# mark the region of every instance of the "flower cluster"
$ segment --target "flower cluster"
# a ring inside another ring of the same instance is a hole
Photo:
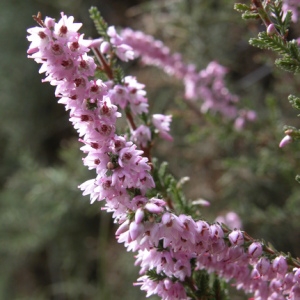
[[[123,38],[123,42],[132,47],[134,50],[136,57],[140,57],[144,64],[157,66],[162,69],[168,74],[173,76],[180,80],[182,80],[185,86],[185,98],[191,101],[202,100],[201,111],[204,112],[210,111],[219,113],[226,118],[235,120],[235,127],[238,131],[243,128],[246,122],[255,120],[256,116],[255,112],[251,110],[238,110],[237,105],[239,100],[237,96],[230,93],[225,84],[224,77],[227,72],[225,68],[215,61],[211,62],[204,70],[197,72],[196,68],[193,64],[187,65],[183,62],[181,55],[177,53],[172,54],[169,48],[160,41],[139,31],[133,31],[132,29],[126,28],[120,33]]]
[[[80,185],[84,195],[90,195],[91,202],[105,200],[105,209],[113,214],[115,221],[119,226],[116,232],[117,242],[124,243],[128,251],[138,251],[135,263],[141,267],[141,276],[136,284],[147,292],[147,296],[156,294],[165,299],[188,299],[201,292],[192,277],[195,272],[205,270],[210,273],[214,272],[226,280],[234,279],[236,286],[254,294],[255,299],[300,299],[300,269],[296,268],[292,270],[286,257],[273,251],[261,243],[257,242],[238,229],[232,231],[217,223],[209,224],[202,220],[194,220],[191,216],[183,214],[177,215],[171,210],[164,199],[147,195],[155,185],[151,172],[151,165],[143,150],[153,138],[152,134],[157,134],[170,140],[169,130],[171,117],[158,114],[153,115],[146,123],[137,126],[132,117],[148,113],[148,105],[144,85],[137,82],[135,78],[128,76],[118,83],[113,80],[112,72],[107,71],[106,55],[113,50],[121,59],[128,60],[138,53],[135,47],[127,47],[123,39],[111,27],[107,33],[111,39],[110,43],[101,39],[93,41],[86,40],[77,32],[81,25],[73,22],[73,18],[63,15],[57,24],[53,18],[38,19],[41,26],[29,29],[28,41],[32,41],[28,51],[29,57],[42,64],[40,72],[46,72],[46,80],[56,87],[56,95],[70,112],[70,120],[80,136],[80,141],[84,144],[81,149],[86,155],[82,162],[90,169],[96,169],[97,177]],[[131,129],[131,142],[127,135],[118,135],[116,131],[116,121],[121,115],[119,108],[124,110]],[[224,70],[213,63],[208,69],[197,75],[203,79],[213,77],[212,74],[223,74]],[[94,48],[103,65],[99,66],[88,53],[90,48]],[[105,81],[96,78],[95,69],[105,72],[105,67],[109,79]],[[171,63],[169,67],[180,74],[184,68],[178,59],[178,67]]]

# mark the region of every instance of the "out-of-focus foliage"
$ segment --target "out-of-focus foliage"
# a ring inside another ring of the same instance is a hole
[[[150,1],[104,1],[16,1],[2,0],[0,14],[1,51],[0,86],[1,95],[0,108],[1,121],[0,134],[1,143],[0,152],[0,251],[1,257],[0,284],[0,299],[141,299],[145,295],[131,285],[138,275],[133,266],[133,254],[124,252],[114,239],[114,232],[109,215],[100,212],[100,204],[89,205],[89,199],[82,197],[76,186],[93,177],[95,173],[86,171],[81,164],[80,144],[74,138],[75,134],[68,122],[68,117],[62,106],[57,106],[53,88],[39,83],[42,77],[37,74],[37,65],[26,59],[26,29],[35,25],[30,16],[40,11],[45,15],[59,17],[60,10],[84,23],[83,30],[87,35],[97,37],[88,13],[89,6],[97,6],[108,23],[120,25],[129,24],[134,27],[165,41],[174,52],[181,52],[186,62],[194,62],[199,69],[204,67],[212,60],[216,60],[228,68],[227,82],[233,92],[241,97],[241,107],[246,106],[257,111],[259,120],[238,133],[230,123],[225,123],[216,115],[200,115],[191,110],[183,99],[183,91],[181,83],[150,67],[142,69],[136,62],[124,71],[136,74],[139,81],[146,84],[152,111],[158,113],[172,113],[174,117],[172,132],[175,142],[171,145],[165,142],[155,145],[155,155],[161,160],[168,160],[171,170],[175,177],[190,176],[190,180],[185,189],[188,198],[192,200],[200,198],[211,200],[211,208],[201,208],[203,218],[213,221],[219,213],[235,210],[242,218],[244,227],[252,236],[272,242],[278,250],[290,251],[294,255],[299,255],[299,184],[293,180],[299,169],[299,145],[293,144],[283,149],[278,149],[278,144],[283,135],[283,124],[298,125],[297,112],[290,107],[287,98],[288,94],[300,95],[299,79],[274,68],[275,57],[269,52],[253,48],[248,43],[248,39],[264,29],[256,21],[244,22],[233,9],[233,1],[164,0]],[[293,25],[290,38],[300,36],[300,32]],[[234,299],[246,299],[240,295]]]

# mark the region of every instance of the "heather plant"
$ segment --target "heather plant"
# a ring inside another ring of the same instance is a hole
[[[104,201],[103,210],[111,212],[115,223],[119,226],[116,232],[117,241],[124,244],[128,251],[137,252],[135,264],[141,267],[140,276],[135,284],[145,290],[148,296],[156,294],[163,299],[228,299],[226,282],[230,282],[247,293],[253,294],[255,299],[299,299],[300,262],[289,254],[280,252],[267,242],[255,239],[240,229],[240,220],[233,212],[211,224],[199,213],[198,207],[209,205],[205,200],[187,201],[182,190],[184,179],[178,181],[168,172],[166,164],[158,161],[152,155],[152,149],[160,139],[173,140],[170,130],[172,116],[159,113],[150,114],[145,85],[138,82],[135,77],[124,75],[118,60],[126,62],[140,57],[143,63],[157,66],[183,82],[185,87],[185,99],[192,108],[201,100],[200,113],[213,113],[237,131],[243,130],[245,123],[255,121],[256,115],[255,111],[237,108],[238,98],[229,91],[224,82],[225,68],[216,62],[212,62],[204,69],[198,72],[194,65],[186,65],[179,54],[173,54],[162,42],[140,32],[126,29],[118,33],[114,27],[106,24],[97,9],[91,8],[90,13],[101,38],[93,40],[85,39],[78,31],[82,25],[63,14],[58,22],[47,16],[44,21],[39,13],[34,19],[41,26],[28,29],[30,45],[27,55],[42,65],[40,71],[46,75],[45,81],[56,87],[55,94],[70,113],[70,120],[80,136],[81,149],[86,155],[82,162],[89,168],[96,170],[96,177],[79,185],[84,195],[90,195],[91,202]],[[244,11],[244,18],[261,18],[267,26],[266,31],[250,41],[253,45],[274,50],[283,56],[276,63],[283,68],[297,72],[299,51],[295,41],[286,41],[286,33],[293,15],[288,11],[284,16],[281,1],[253,2],[252,6],[237,4],[236,9]],[[297,136],[297,130],[290,127],[285,131],[287,136],[279,145],[284,146]],[[290,99],[296,107],[300,99],[292,95]],[[123,126],[122,117],[127,121],[128,126]]]

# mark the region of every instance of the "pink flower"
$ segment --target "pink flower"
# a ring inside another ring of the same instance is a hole
[[[255,299],[282,299],[284,295],[290,294],[291,299],[297,299],[298,293],[299,269],[289,273],[287,263],[283,256],[276,257],[271,263],[263,254],[262,244],[256,242],[252,243],[247,250],[248,243],[244,243],[244,235],[238,228],[227,235],[219,224],[209,224],[202,220],[195,221],[191,216],[183,214],[178,216],[172,212],[160,195],[153,197],[157,193],[152,175],[149,160],[138,146],[147,147],[152,138],[150,128],[164,138],[171,140],[170,131],[171,116],[156,114],[152,117],[152,126],[141,125],[134,130],[132,139],[139,145],[116,133],[117,119],[120,115],[118,108],[124,109],[133,116],[148,112],[148,101],[146,97],[145,86],[131,76],[125,77],[123,84],[116,85],[113,80],[106,82],[94,78],[96,65],[92,57],[88,55],[89,47],[99,47],[102,42],[102,54],[114,53],[124,60],[130,59],[134,53],[124,37],[117,34],[113,26],[107,31],[111,39],[111,45],[106,44],[100,39],[88,42],[77,32],[82,24],[74,23],[74,18],[63,15],[57,23],[52,18],[45,18],[45,28],[35,28],[28,30],[30,45],[28,52],[30,58],[41,64],[40,72],[45,72],[47,81],[56,87],[56,95],[70,112],[70,120],[80,136],[80,141],[84,144],[81,149],[85,155],[83,162],[90,169],[95,169],[97,177],[79,185],[84,195],[90,194],[91,202],[105,200],[105,205],[102,209],[112,213],[115,223],[120,224],[116,232],[117,242],[123,242],[128,251],[138,251],[136,263],[141,266],[141,275],[149,271],[156,271],[161,280],[153,281],[147,276],[139,277],[139,283],[147,292],[147,296],[156,294],[164,299],[187,299],[183,283],[195,271],[202,269],[215,273],[227,280],[234,278],[237,286],[255,294]],[[197,74],[193,66],[185,66],[179,54],[171,55],[169,49],[161,42],[140,33],[130,32],[128,37],[141,52],[145,51],[144,61],[163,67],[166,72],[180,79],[189,78],[189,96],[204,97],[202,109],[211,109],[233,119],[240,115],[233,104],[237,102],[237,98],[229,93],[223,82],[223,77],[226,72],[225,68],[214,62],[210,63],[206,69]],[[231,221],[238,224],[236,215],[231,212]],[[251,114],[244,113],[244,118],[252,119]],[[148,125],[149,120],[140,119]],[[228,238],[232,245],[228,246]]]
[[[285,258],[282,256],[280,256],[275,258],[272,264],[272,267],[274,271],[281,275],[285,275],[288,270],[288,265]]]
[[[53,36],[58,40],[62,39],[71,41],[72,39],[77,37],[78,35],[77,31],[82,27],[82,23],[74,23],[74,17],[72,16],[68,17],[62,13],[61,14],[61,18],[58,23],[55,23],[54,26]]]
[[[242,223],[240,218],[236,212],[230,211],[225,215],[221,215],[217,217],[215,221],[220,223],[224,223],[226,225],[230,228],[233,229],[241,229],[242,227]]]
[[[143,223],[137,223],[134,221],[130,223],[129,228],[129,233],[132,240],[136,240],[137,237],[141,235],[144,231],[144,227]]]
[[[152,117],[152,122],[158,132],[161,137],[167,140],[171,141],[173,140],[172,136],[168,133],[170,130],[170,125],[172,118],[172,116],[170,115],[154,114]]]
[[[263,251],[262,248],[262,247],[261,243],[257,242],[253,242],[249,247],[248,250],[248,254],[253,258],[257,258],[261,256]]]
[[[260,258],[260,259],[256,265],[256,268],[261,276],[266,275],[268,272],[270,268],[270,262],[267,258],[264,257]]]
[[[300,285],[298,284],[296,284],[291,290],[289,297],[290,300],[299,300],[300,298]]]
[[[114,26],[110,26],[107,31],[107,33],[110,37],[110,41],[116,48],[116,54],[121,60],[126,61],[134,59],[135,55],[133,49],[128,45],[123,42],[123,38],[119,35],[117,33]]]
[[[235,230],[233,231],[228,235],[229,241],[230,241],[232,245],[242,245],[244,242],[244,238],[243,233],[239,230]]]
[[[146,148],[148,144],[151,140],[151,132],[149,127],[145,125],[141,125],[132,131],[131,139],[137,144],[143,146],[141,147]]]
[[[285,147],[285,146],[293,141],[293,139],[290,135],[286,135],[281,141],[279,145],[280,148]]]
[[[135,215],[135,220],[136,224],[138,224],[142,223],[143,220],[145,215],[144,210],[144,209],[140,207],[136,210]]]

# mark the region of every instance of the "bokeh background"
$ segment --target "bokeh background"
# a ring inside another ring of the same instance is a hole
[[[134,254],[126,252],[122,245],[117,244],[114,237],[115,228],[110,215],[100,211],[101,203],[90,205],[88,197],[83,197],[76,186],[95,175],[83,168],[76,134],[69,123],[67,114],[54,96],[54,88],[41,82],[43,75],[38,74],[39,66],[27,58],[26,51],[28,46],[26,28],[36,26],[31,16],[38,12],[58,19],[61,11],[84,23],[82,31],[88,36],[97,37],[88,13],[90,6],[97,6],[109,24],[142,30],[165,42],[175,52],[181,52],[186,63],[193,62],[200,70],[214,59],[228,68],[226,81],[231,91],[240,97],[240,107],[257,110],[257,122],[247,125],[243,131],[235,131],[232,123],[212,114],[202,115],[191,109],[183,100],[183,84],[152,67],[141,67],[137,61],[124,66],[126,74],[133,74],[146,85],[152,112],[173,114],[172,134],[174,143],[161,142],[155,146],[155,155],[161,161],[168,160],[170,172],[178,178],[191,176],[184,190],[189,200],[203,198],[212,202],[210,207],[201,209],[202,217],[211,222],[219,215],[232,211],[238,212],[243,221],[243,229],[256,238],[264,238],[280,250],[299,256],[300,185],[293,179],[300,172],[299,147],[296,143],[280,150],[278,144],[283,136],[283,124],[298,125],[297,111],[291,108],[287,99],[289,93],[300,95],[299,78],[274,68],[274,54],[250,47],[247,40],[263,28],[258,21],[245,22],[233,8],[234,0],[155,0],[151,1],[133,0],[64,0],[1,0],[0,7],[0,199],[0,299],[36,300],[99,299],[145,299],[145,294],[131,284],[138,278],[138,267],[134,267]],[[300,34],[295,24],[290,31],[290,38],[297,38]],[[232,299],[248,299],[240,293],[233,292]]]

